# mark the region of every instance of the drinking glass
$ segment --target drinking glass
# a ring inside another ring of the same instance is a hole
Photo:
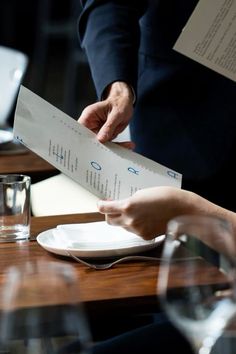
[[[31,179],[29,176],[18,174],[9,174],[7,175],[0,175],[0,242],[11,242],[16,241],[27,240],[30,236],[30,193]]]
[[[201,354],[209,354],[213,346],[235,314],[236,307],[235,302],[235,273],[236,267],[235,260],[236,250],[235,241],[231,225],[224,220],[212,217],[202,216],[184,215],[171,220],[167,226],[166,240],[164,245],[158,283],[158,292],[164,309],[172,322],[186,337],[192,345],[196,353]]]
[[[14,266],[9,269],[0,299],[1,314],[0,321],[0,348],[1,352],[13,353],[36,354],[57,354],[70,353],[83,354],[88,353],[91,340],[90,332],[83,307],[80,297],[78,286],[78,280],[71,265],[62,263],[41,261],[35,263],[29,262],[22,266]]]

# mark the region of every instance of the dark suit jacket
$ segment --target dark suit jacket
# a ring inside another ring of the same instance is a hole
[[[106,1],[98,0],[83,1],[83,10],[79,23],[79,33],[81,42],[86,51],[98,96],[100,98],[105,87],[110,83],[117,80],[122,80],[131,84],[137,92],[137,101],[133,118],[130,125],[132,137],[137,146],[136,151],[165,165],[176,170],[184,175],[184,181],[203,182],[207,180],[222,188],[221,179],[223,175],[231,173],[232,164],[235,156],[236,118],[236,86],[234,82],[224,77],[176,52],[172,48],[198,1],[194,0],[151,0],[147,1],[135,0]]]

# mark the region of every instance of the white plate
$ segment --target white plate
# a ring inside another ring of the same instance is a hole
[[[54,229],[50,229],[41,233],[37,237],[37,242],[46,250],[55,254],[68,256],[67,250],[68,252],[82,258],[95,258],[121,256],[143,252],[157,247],[164,239],[164,235],[157,237],[150,241],[146,241],[138,236],[119,227],[109,225],[105,222],[93,222],[95,223],[77,224],[61,225]]]
[[[10,131],[0,129],[0,144],[9,142],[13,140],[13,133]]]

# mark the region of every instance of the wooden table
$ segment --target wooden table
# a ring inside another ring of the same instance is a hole
[[[58,216],[36,217],[32,217],[31,237],[30,241],[15,243],[0,243],[0,292],[4,284],[6,271],[10,265],[18,265],[41,260],[48,262],[57,262],[61,264],[71,264],[77,274],[80,287],[80,297],[84,302],[94,341],[102,340],[127,329],[127,318],[131,318],[132,314],[142,314],[155,311],[159,309],[159,304],[157,290],[157,279],[160,265],[141,261],[121,264],[111,269],[100,271],[89,269],[67,257],[63,257],[52,254],[40,247],[35,240],[36,236],[43,231],[54,227],[59,224],[68,223],[90,222],[103,220],[103,215],[96,213],[90,213],[88,214],[79,214]],[[199,283],[203,284],[207,284],[211,282],[217,283],[222,282],[222,277],[217,268],[207,266],[203,263],[199,268]],[[185,266],[185,262],[180,262],[176,264],[176,273],[173,282],[173,287],[183,285],[182,271]],[[120,322],[120,327],[113,333],[114,323],[117,323],[117,318]],[[160,255],[160,246],[156,250],[156,255]],[[138,324],[136,322],[130,326]]]
[[[37,217],[32,217],[31,236],[31,241],[19,243],[4,243],[0,244],[0,283],[3,283],[4,273],[9,265],[23,264],[27,261],[35,261],[39,260],[54,261],[61,263],[70,263],[77,272],[80,283],[81,296],[87,307],[89,312],[94,316],[103,315],[111,310],[117,312],[124,311],[137,312],[139,307],[140,311],[157,305],[156,296],[156,281],[158,270],[158,265],[152,263],[138,262],[122,264],[117,267],[104,271],[98,271],[90,269],[66,257],[58,256],[48,252],[39,246],[35,239],[38,234],[43,231],[54,227],[59,224],[99,221],[104,219],[103,215],[96,213],[91,213],[87,214],[78,214],[57,216]]]
[[[0,243],[0,293],[3,288],[5,280],[5,275],[9,266],[14,265],[21,265],[27,262],[37,262],[39,261],[54,262],[62,264],[70,264],[75,271],[78,279],[80,290],[79,299],[83,301],[85,306],[86,312],[94,340],[102,340],[125,330],[129,330],[135,327],[147,324],[145,323],[143,314],[149,314],[160,310],[157,286],[157,282],[160,263],[138,261],[120,264],[113,268],[107,270],[99,271],[91,269],[67,257],[59,256],[48,252],[39,245],[35,239],[38,234],[43,231],[54,227],[60,224],[73,223],[92,222],[104,220],[103,214],[95,213],[89,213],[87,214],[79,214],[41,217],[32,217],[31,228],[31,237],[30,241],[14,243]],[[199,267],[199,284],[222,283],[223,279],[221,274],[217,268],[207,266],[204,262]],[[176,265],[176,270],[172,286],[177,287],[183,285],[183,267],[185,267],[185,262],[178,262]],[[152,251],[152,255],[160,256],[161,251],[161,247],[158,247]],[[114,324],[117,325],[114,332]],[[60,302],[63,302],[63,296]]]
[[[104,220],[104,216],[98,213],[90,213],[88,214],[78,214],[57,216],[37,217],[32,217],[31,228],[31,240],[29,241],[14,243],[0,243],[0,293],[4,284],[6,271],[9,266],[16,265],[21,265],[27,262],[36,262],[42,260],[48,262],[57,262],[61,264],[71,264],[78,277],[80,289],[80,296],[85,304],[86,311],[94,338],[98,340],[103,339],[111,329],[109,325],[112,321],[121,323],[120,328],[127,328],[127,324],[124,321],[129,323],[130,329],[133,325],[133,315],[156,311],[158,304],[156,293],[156,282],[158,271],[158,265],[153,263],[138,262],[126,263],[105,271],[97,271],[88,268],[67,257],[58,256],[48,252],[38,245],[35,239],[38,234],[43,231],[54,227],[59,224],[70,223],[91,222]],[[143,317],[140,321],[135,319],[135,325],[143,325]]]
[[[59,172],[50,164],[30,150],[26,152],[21,154],[0,155],[0,174],[4,174],[17,173],[30,175],[32,179],[32,183],[34,183],[45,178],[52,176]]]
[[[35,239],[38,234],[43,231],[54,227],[59,224],[89,222],[98,221],[103,220],[103,215],[96,213],[90,213],[88,214],[77,214],[56,216],[38,217],[32,217],[31,228],[31,240],[20,243],[0,243],[0,284],[4,283],[4,274],[10,265],[18,265],[23,264],[28,261],[39,261],[37,260],[55,261],[60,263],[71,264],[77,273],[80,284],[81,296],[87,307],[89,313],[93,316],[104,316],[110,312],[123,313],[154,311],[158,309],[159,304],[157,296],[157,280],[159,268],[159,264],[140,261],[125,263],[110,269],[103,271],[97,271],[88,268],[67,257],[58,256],[48,252],[39,246]],[[206,272],[206,266],[203,264],[199,269],[199,282],[205,284],[210,281],[220,281],[219,272],[214,267]],[[173,281],[173,286],[181,286],[182,276],[181,268],[185,266],[181,261],[176,267],[176,275]],[[154,250],[156,256],[160,255],[161,247],[159,247]]]

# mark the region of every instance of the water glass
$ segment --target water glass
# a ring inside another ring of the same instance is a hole
[[[6,175],[0,175],[0,242],[10,242],[29,239],[30,235],[30,191],[31,179],[29,176],[17,174],[10,174]]]

